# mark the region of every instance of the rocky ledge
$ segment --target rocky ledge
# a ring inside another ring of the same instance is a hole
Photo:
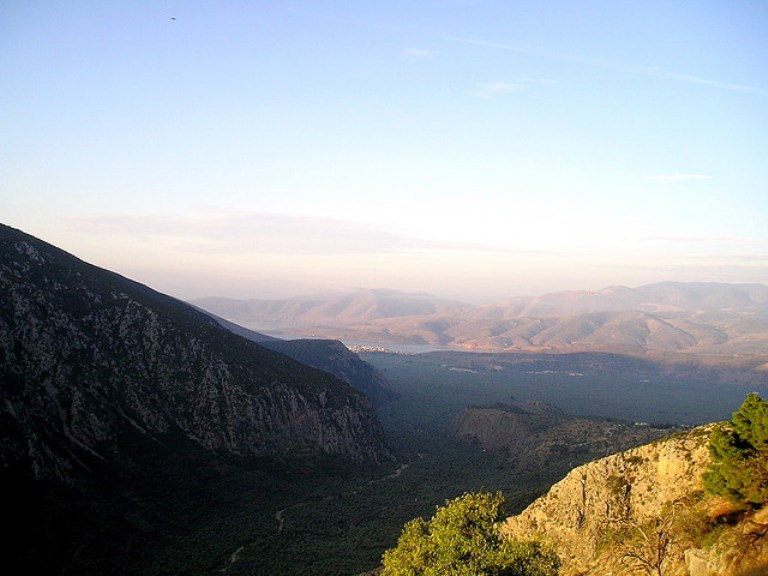
[[[731,516],[729,504],[703,496],[702,474],[711,463],[708,445],[712,424],[594,461],[576,468],[520,514],[507,519],[501,530],[510,537],[523,538],[535,535],[555,545],[562,560],[561,575],[622,576],[636,574],[663,574],[667,576],[756,576],[768,572],[768,510]]]

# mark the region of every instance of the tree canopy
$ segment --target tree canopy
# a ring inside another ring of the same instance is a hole
[[[724,496],[746,508],[758,507],[768,501],[768,404],[757,395],[753,393],[748,395],[741,407],[733,414],[732,421],[721,427],[715,428],[711,434],[709,447],[713,460],[711,468],[704,476],[706,490],[715,495]]]
[[[467,493],[455,499],[447,501],[444,507],[438,507],[432,519],[426,521],[421,518],[414,519],[405,525],[396,547],[385,552],[383,556],[384,576],[554,576],[558,573],[559,559],[553,550],[535,541],[520,542],[504,538],[499,531],[499,524],[506,516],[503,506],[504,500],[500,493]]]

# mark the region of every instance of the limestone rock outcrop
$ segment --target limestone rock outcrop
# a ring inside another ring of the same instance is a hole
[[[702,494],[702,474],[712,462],[707,443],[713,424],[606,457],[575,468],[564,478],[517,516],[509,517],[502,526],[502,533],[514,538],[538,537],[555,545],[562,562],[561,576],[588,574],[595,576],[621,576],[635,574],[663,574],[667,576],[755,576],[768,573],[768,538],[762,538],[768,531],[768,512],[736,515],[720,525],[721,531],[712,533],[706,547],[696,543],[703,540],[699,531],[717,504]],[[750,535],[749,530],[757,532],[756,538]],[[659,573],[653,566],[658,563]]]

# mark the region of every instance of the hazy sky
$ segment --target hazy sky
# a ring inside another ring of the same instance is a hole
[[[347,286],[399,288],[476,301],[500,299],[507,295],[672,280],[768,282],[768,1],[572,1],[453,0],[433,1],[67,1],[6,0],[0,4],[0,221],[60,246],[82,258],[186,299],[209,295],[269,298]]]

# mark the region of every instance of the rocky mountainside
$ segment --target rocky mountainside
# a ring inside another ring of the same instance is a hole
[[[388,400],[394,399],[397,395],[388,388],[385,376],[378,370],[363,360],[355,353],[350,350],[341,342],[337,340],[301,339],[284,341],[276,339],[261,343],[265,347],[280,352],[305,364],[330,373],[364,393],[372,402],[376,406]]]
[[[423,295],[412,295],[387,291],[384,297],[374,291],[357,291],[344,296],[297,298],[281,301],[240,301],[210,298],[196,302],[203,308],[233,321],[255,329],[278,329],[294,335],[309,335],[388,344],[420,344],[476,350],[568,352],[583,351],[604,351],[631,353],[652,351],[707,355],[762,354],[768,341],[768,286],[756,284],[678,283],[667,282],[634,288],[612,287],[597,291],[567,291],[530,298],[518,298],[492,305],[476,306],[443,301]]]
[[[304,364],[330,373],[367,395],[375,406],[397,396],[389,389],[384,375],[362,359],[338,340],[314,339],[306,339],[284,340],[263,334],[243,327],[215,315],[211,314],[220,324],[232,332],[268,348],[284,354]]]
[[[149,514],[158,503],[148,484],[166,478],[161,487],[167,496],[177,489],[199,490],[207,476],[217,477],[228,467],[250,466],[256,457],[330,454],[352,462],[373,463],[391,459],[384,434],[368,398],[339,379],[236,335],[199,310],[118,275],[83,262],[68,253],[14,229],[0,225],[0,379],[3,397],[0,406],[0,481],[6,510],[12,493],[19,513],[8,521],[26,525],[29,532],[20,545],[29,547],[27,562],[51,561],[50,571],[59,571],[77,556],[77,565],[88,558],[71,518],[81,518],[84,532],[115,521],[110,512],[115,499],[132,514]],[[34,554],[44,546],[36,538],[64,548],[62,564],[57,564],[56,554]],[[83,509],[98,507],[97,522]]]
[[[667,576],[712,576],[716,575],[753,576],[768,573],[768,545],[762,535],[768,533],[768,513],[760,512],[736,520],[722,514],[725,502],[702,496],[702,474],[710,464],[708,445],[710,425],[623,452],[577,467],[520,514],[509,518],[503,526],[503,532],[512,537],[528,537],[536,535],[555,544],[563,564],[561,575],[628,576],[634,574],[663,574]],[[706,524],[705,519],[721,516],[721,522]]]
[[[328,374],[307,367],[230,333],[205,315],[180,302],[111,273],[86,264],[53,247],[5,226],[0,232],[2,299],[0,306],[0,337],[4,388],[3,421],[18,441],[11,452],[24,459],[38,477],[66,477],[66,471],[92,458],[103,459],[105,450],[113,451],[119,431],[127,426],[159,439],[171,429],[179,429],[203,448],[243,455],[260,455],[285,450],[296,444],[311,444],[327,454],[342,454],[359,461],[379,459],[387,453],[380,427],[367,399]]]

